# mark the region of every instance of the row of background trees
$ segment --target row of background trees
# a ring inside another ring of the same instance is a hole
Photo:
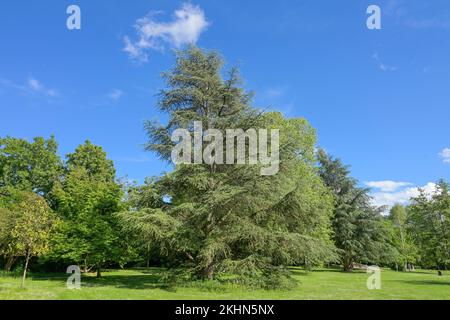
[[[6,270],[24,264],[24,280],[30,260],[34,270],[61,271],[70,264],[79,264],[85,273],[94,269],[100,277],[102,268],[158,265],[184,271],[191,278],[214,279],[225,278],[268,287],[290,282],[287,266],[298,265],[308,268],[324,265],[339,264],[347,271],[351,271],[356,263],[373,264],[404,270],[409,262],[425,268],[446,268],[449,264],[450,226],[450,196],[447,183],[440,181],[434,195],[427,195],[424,191],[406,207],[397,204],[388,215],[382,215],[386,208],[373,207],[368,189],[359,187],[358,181],[351,177],[349,168],[322,150],[316,148],[316,132],[304,118],[287,119],[279,113],[262,111],[251,106],[252,95],[243,89],[237,69],[233,68],[225,76],[222,57],[217,53],[191,47],[178,53],[175,67],[163,75],[168,87],[160,93],[159,109],[170,118],[167,125],[150,122],[145,126],[149,136],[147,150],[155,152],[164,160],[169,160],[172,148],[171,133],[180,128],[192,130],[193,121],[201,121],[206,129],[280,129],[280,172],[273,176],[261,176],[259,165],[221,165],[217,164],[177,165],[172,172],[148,179],[141,185],[124,183],[117,178],[113,163],[102,149],[87,141],[62,160],[58,154],[56,138],[35,138],[32,142],[12,137],[0,138],[0,245],[1,263]]]

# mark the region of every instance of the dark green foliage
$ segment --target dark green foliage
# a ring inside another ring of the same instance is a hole
[[[221,75],[223,61],[217,53],[205,51],[192,47],[178,54],[176,68],[163,75],[169,88],[161,92],[159,107],[170,116],[167,126],[147,122],[146,127],[150,138],[147,149],[158,153],[161,158],[168,160],[173,146],[170,135],[175,129],[183,128],[192,131],[194,121],[202,121],[205,130],[213,128],[218,130],[259,128],[280,129],[280,172],[273,176],[261,176],[259,165],[224,165],[218,164],[178,165],[172,173],[166,175],[154,183],[158,194],[166,196],[171,201],[155,209],[151,200],[147,209],[141,208],[121,215],[123,221],[128,224],[145,239],[159,245],[167,255],[175,256],[181,264],[189,266],[193,276],[208,279],[231,273],[241,281],[264,281],[271,287],[287,276],[284,266],[295,264],[315,265],[334,259],[333,246],[330,239],[330,217],[332,210],[331,197],[314,170],[314,158],[315,132],[304,119],[285,120],[279,113],[264,113],[250,106],[251,95],[241,88],[237,70],[233,69],[224,80]]]
[[[397,252],[393,246],[389,242],[389,231],[384,222],[381,213],[381,208],[374,208],[371,204],[367,189],[357,187],[357,181],[350,177],[350,173],[347,166],[344,166],[339,159],[334,159],[322,150],[318,150],[318,158],[320,165],[319,173],[326,185],[333,191],[335,200],[334,209],[334,215],[332,222],[334,232],[333,237],[335,245],[339,248],[340,252],[341,263],[345,271],[350,271],[353,267],[353,263],[357,262],[362,263],[374,263],[378,264],[390,262],[396,256]]]

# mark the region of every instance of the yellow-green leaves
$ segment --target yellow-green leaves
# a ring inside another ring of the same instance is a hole
[[[23,198],[18,204],[13,207],[13,211],[18,217],[12,230],[11,231],[12,240],[9,245],[11,250],[15,252],[17,256],[23,256],[27,254],[31,256],[38,256],[48,251],[48,244],[52,230],[54,226],[55,220],[52,213],[45,200],[40,196],[30,193],[24,193]]]

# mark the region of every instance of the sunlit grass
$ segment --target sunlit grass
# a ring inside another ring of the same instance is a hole
[[[67,274],[42,274],[32,273],[26,282],[26,288],[20,288],[20,278],[4,274],[0,276],[0,299],[87,299],[91,300],[114,299],[152,299],[156,300],[199,299],[279,299],[283,300],[294,299],[435,299],[450,299],[450,275],[447,271],[441,278],[433,271],[417,271],[413,273],[396,272],[385,269],[381,272],[382,280],[382,290],[368,290],[366,284],[368,275],[362,271],[347,273],[331,269],[316,270],[307,273],[297,267],[292,269],[293,274],[299,285],[295,289],[287,290],[272,290],[250,289],[230,284],[222,285],[206,282],[183,286],[169,286],[161,280],[162,269],[152,268],[147,270],[120,270],[103,272],[103,277],[98,279],[93,275],[83,275],[82,280],[82,287],[78,290],[70,290],[66,288]]]

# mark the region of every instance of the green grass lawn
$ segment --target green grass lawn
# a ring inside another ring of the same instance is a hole
[[[382,290],[368,290],[366,286],[367,274],[361,271],[346,273],[333,269],[317,270],[306,273],[300,269],[294,267],[292,271],[298,282],[297,288],[289,290],[252,290],[228,284],[218,286],[207,282],[184,287],[169,288],[160,283],[161,269],[153,268],[146,270],[125,270],[104,272],[102,278],[98,279],[92,275],[82,276],[82,288],[78,290],[70,290],[66,288],[66,274],[31,274],[27,280],[25,288],[20,288],[20,277],[0,276],[0,299],[93,299],[97,300],[106,299],[158,299],[162,300],[193,299],[231,299],[280,299],[284,300],[295,299],[416,299],[450,299],[450,275],[447,271],[441,278],[433,271],[417,271],[413,273],[402,273],[384,269],[381,274],[382,280]]]

